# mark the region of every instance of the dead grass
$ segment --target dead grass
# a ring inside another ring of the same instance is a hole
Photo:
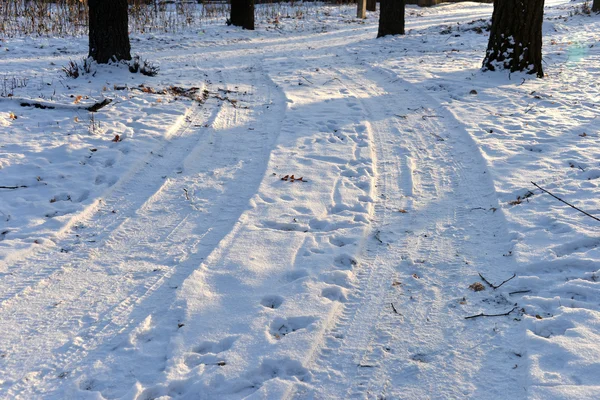
[[[88,18],[87,0],[12,0],[0,2],[0,36],[11,37],[27,35],[40,36],[77,36],[87,34]],[[197,1],[187,0],[179,0],[174,2],[162,0],[129,0],[130,6],[129,12],[130,32],[140,33],[157,32],[175,33],[187,27],[216,23],[224,23],[229,14],[230,7],[228,1],[201,0]],[[305,18],[318,3],[298,1],[284,3],[273,0],[265,0],[256,6],[256,21],[265,21],[275,18]],[[342,5],[348,1],[331,0],[327,3]]]

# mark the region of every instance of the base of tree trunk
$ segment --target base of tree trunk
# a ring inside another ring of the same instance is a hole
[[[89,12],[89,56],[99,63],[107,63],[113,60],[131,60],[130,47],[130,43],[128,33],[128,5],[127,0],[88,0]]]
[[[231,8],[230,21],[232,25],[241,27],[248,30],[255,30],[254,15],[254,0],[231,0]]]
[[[594,0],[593,3],[592,7],[592,11],[596,12],[600,12],[600,0]]]
[[[367,0],[367,2],[366,7],[367,11],[375,12],[376,10],[376,8],[377,0]]]
[[[514,72],[521,71],[543,77],[542,58],[542,31],[544,4],[544,0],[495,0],[490,37],[486,54],[483,64],[483,70],[490,70],[505,69]]]
[[[378,33],[377,38],[389,35],[400,35],[405,33],[405,0],[380,0],[380,16]]]

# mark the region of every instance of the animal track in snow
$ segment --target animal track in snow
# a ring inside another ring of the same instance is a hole
[[[265,359],[262,363],[258,371],[264,377],[268,379],[277,378],[286,378],[295,377],[301,381],[308,381],[310,377],[309,372],[300,362],[294,360],[288,359],[272,360],[274,359]]]
[[[346,270],[351,270],[357,266],[358,266],[358,261],[354,258],[346,254],[342,254],[342,255],[337,256],[334,260],[335,265],[340,268]]]
[[[299,330],[305,329],[317,320],[313,317],[302,316],[304,317],[297,317],[283,318],[279,317],[274,320],[271,324],[269,330],[270,334],[277,339],[278,339],[291,333],[296,332]]]
[[[222,357],[218,357],[218,355],[230,349],[238,338],[238,336],[230,336],[218,342],[205,341],[192,350],[192,354],[188,354],[185,358],[185,363],[189,368],[193,368],[199,365],[214,365],[223,366],[227,364]]]
[[[274,295],[269,295],[264,297],[261,301],[261,305],[267,308],[275,309],[280,307],[283,302],[284,302],[284,298],[282,296]]]
[[[291,283],[292,282],[303,279],[309,276],[309,272],[303,269],[299,269],[297,270],[291,271],[286,274],[285,277],[286,280]]]
[[[333,245],[338,247],[342,247],[346,246],[355,242],[354,238],[339,236],[329,237],[329,242]]]
[[[106,177],[103,175],[98,175],[96,178],[94,183],[97,185],[98,185],[102,184],[106,182]]]
[[[352,281],[354,277],[353,272],[347,271],[338,270],[336,271],[329,272],[321,275],[321,279],[326,283],[343,287],[349,289],[353,287]]]
[[[287,223],[271,221],[264,221],[261,227],[261,228],[265,228],[274,230],[287,231],[291,231],[304,232],[308,231],[309,227],[305,225],[298,223]]]
[[[218,354],[225,351],[230,349],[238,338],[238,336],[230,336],[218,342],[206,341],[195,347],[193,351],[199,354],[207,354],[211,353],[214,354]]]
[[[326,287],[322,289],[321,296],[328,299],[332,301],[336,301],[343,302],[347,301],[346,289],[344,289],[339,286],[332,285]]]
[[[578,252],[585,252],[600,246],[600,239],[596,238],[588,237],[581,239],[563,244],[552,248],[552,250],[556,255],[557,257],[561,257],[569,255]]]
[[[328,232],[335,231],[341,229],[351,228],[354,227],[354,224],[347,222],[331,222],[327,220],[321,220],[316,218],[309,221],[309,226],[311,230],[321,232]]]

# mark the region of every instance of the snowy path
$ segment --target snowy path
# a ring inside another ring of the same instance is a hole
[[[98,114],[111,127],[98,135],[82,135],[84,162],[93,184],[80,209],[68,198],[62,220],[25,214],[23,228],[15,222],[3,239],[0,278],[0,398],[112,399],[367,398],[389,399],[466,398],[594,398],[599,368],[593,344],[597,337],[597,229],[565,227],[540,195],[522,205],[508,203],[526,192],[518,174],[527,182],[538,161],[547,177],[559,170],[551,156],[530,150],[545,131],[567,142],[566,134],[551,132],[559,117],[540,110],[572,107],[550,80],[515,83],[498,74],[492,80],[478,73],[482,37],[470,29],[490,14],[491,6],[467,3],[426,9],[409,7],[409,36],[375,40],[375,17],[363,24],[340,17],[330,32],[325,18],[302,30],[240,31],[222,26],[174,37],[153,36],[133,42],[165,67],[166,74],[149,82],[152,87],[178,85],[207,91],[202,105],[127,90],[108,93],[123,102]],[[592,139],[596,106],[589,98],[580,119],[588,134],[570,133],[568,155],[583,168],[564,167],[575,179],[571,193],[585,193],[593,210],[598,167]],[[27,201],[7,196],[12,211],[33,203],[53,210],[49,196],[69,185],[48,175],[47,181],[22,192]],[[1,123],[28,134],[36,131],[28,123],[41,111],[22,109],[18,120]],[[481,280],[479,273],[496,284],[518,274],[502,288],[473,292],[468,286]],[[21,63],[39,64],[25,53],[0,64],[5,70]],[[34,182],[36,175],[12,160],[4,163]],[[560,207],[560,220],[581,225],[579,217]],[[464,319],[478,313],[499,314],[513,311],[508,317]],[[97,81],[122,82],[102,70]],[[121,144],[109,142],[116,132],[129,134]],[[538,109],[526,108],[538,90]],[[76,156],[63,152],[73,167],[79,169]],[[74,116],[63,110],[63,130]],[[85,83],[77,87],[62,98],[85,91]],[[592,27],[581,43],[592,43]],[[40,50],[43,63],[55,58]],[[526,220],[533,215],[539,223],[528,226]],[[564,239],[584,231],[583,239]],[[576,122],[564,116],[563,126]],[[43,200],[29,201],[32,192]]]
[[[361,100],[364,120],[368,121],[377,147],[378,190],[374,228],[358,274],[359,289],[346,308],[337,326],[330,332],[317,360],[321,375],[316,383],[319,398],[426,398],[432,394],[442,399],[491,395],[488,379],[479,386],[477,377],[493,355],[498,382],[492,384],[495,395],[522,394],[522,388],[513,386],[519,372],[512,369],[518,357],[507,350],[507,344],[490,332],[482,336],[476,321],[465,321],[467,286],[477,280],[477,270],[495,277],[511,275],[513,271],[503,255],[509,248],[505,223],[500,213],[496,214],[490,209],[498,207],[492,182],[485,174],[485,165],[474,144],[458,122],[432,99],[391,73],[348,56],[344,66],[330,71],[348,87],[348,95]],[[491,298],[491,313],[508,311],[513,307],[502,299],[498,305]]]
[[[9,353],[5,379],[14,382],[7,395],[13,397],[20,393],[34,393],[47,382],[54,385],[57,378],[67,378],[85,358],[103,359],[109,349],[119,347],[119,342],[151,314],[157,316],[158,322],[170,327],[162,338],[157,338],[148,357],[158,365],[164,357],[170,331],[177,330],[178,316],[168,313],[175,290],[230,230],[254,193],[280,124],[282,102],[272,84],[258,67],[230,67],[217,72],[213,79],[228,82],[219,89],[248,93],[236,106],[211,97],[203,107],[195,103],[171,130],[172,134],[136,171],[122,178],[107,198],[101,201],[97,212],[93,217],[79,221],[74,233],[61,243],[62,252],[41,253],[34,258],[27,258],[10,266],[6,272],[0,306],[3,314],[0,347],[8,349],[21,342],[22,351],[15,355]],[[260,134],[246,135],[259,121],[265,130]],[[110,368],[136,368],[119,360]],[[247,138],[243,143],[235,140],[240,134]],[[209,91],[218,89],[216,85],[205,87]],[[242,180],[246,183],[240,188],[236,180]],[[270,109],[264,106],[276,102]]]

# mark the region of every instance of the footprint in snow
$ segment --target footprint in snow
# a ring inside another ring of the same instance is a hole
[[[280,339],[285,336],[303,329],[305,329],[315,322],[317,318],[311,317],[301,316],[303,317],[297,317],[283,318],[279,317],[274,320],[269,327],[269,331],[272,336],[277,339]]]

